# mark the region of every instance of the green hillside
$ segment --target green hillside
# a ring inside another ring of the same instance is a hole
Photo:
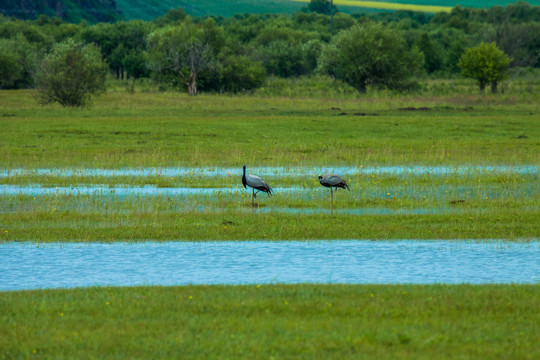
[[[60,17],[62,20],[73,23],[79,23],[82,19],[91,23],[102,22],[112,22],[123,19],[122,15],[118,10],[114,0],[46,0],[36,1],[14,0],[2,0],[0,3],[0,13],[7,16],[12,16],[22,19],[34,19],[43,14],[53,17]]]
[[[309,0],[305,0],[305,3],[297,1],[287,0],[116,0],[117,6],[128,19],[141,19],[148,20],[164,14],[172,8],[181,7],[191,16],[218,15],[229,17],[239,13],[291,13],[298,11],[309,3]],[[474,7],[478,8],[499,5],[503,6],[508,4],[515,3],[515,1],[503,0],[467,0],[457,1],[435,0],[374,0],[379,2],[424,5],[447,6],[453,7],[457,5],[464,7]],[[353,6],[339,6],[339,10],[347,13],[373,11],[378,11],[373,9]],[[540,0],[532,0],[527,2],[532,5],[540,5]]]

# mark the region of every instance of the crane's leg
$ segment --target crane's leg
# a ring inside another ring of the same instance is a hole
[[[331,214],[333,215],[334,206],[333,205],[333,189],[331,186],[330,190],[331,188]]]
[[[253,188],[252,195],[252,208],[254,205],[254,200],[256,196],[255,193],[254,189]]]

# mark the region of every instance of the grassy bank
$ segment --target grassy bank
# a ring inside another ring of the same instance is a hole
[[[179,211],[174,213],[158,210],[152,211],[125,211],[110,215],[105,209],[91,213],[81,213],[77,211],[36,211],[2,215],[2,232],[0,236],[1,241],[23,240],[48,242],[75,241],[135,241],[158,240],[241,240],[253,239],[280,240],[309,239],[405,239],[409,238],[426,239],[533,239],[539,238],[538,209],[502,209],[495,211],[465,211],[461,213],[404,215],[360,215],[326,214],[266,213],[249,210],[243,211]]]
[[[0,358],[91,358],[114,359],[174,358],[205,359],[243,358],[248,359],[271,358],[340,359],[444,359],[448,358],[473,359],[535,359],[540,357],[538,342],[540,315],[536,310],[540,305],[540,288],[536,286],[516,285],[452,286],[439,285],[425,286],[399,285],[387,286],[294,285],[264,285],[260,286],[212,286],[105,288],[11,292],[0,293]]]

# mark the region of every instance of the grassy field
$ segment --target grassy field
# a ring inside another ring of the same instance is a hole
[[[254,96],[187,95],[176,93],[161,93],[145,88],[131,96],[120,87],[95,100],[93,108],[77,109],[37,105],[29,91],[0,91],[0,191],[12,188],[16,192],[0,194],[0,241],[111,241],[348,239],[474,239],[537,240],[540,236],[540,184],[538,172],[492,171],[490,165],[537,169],[540,162],[540,101],[536,84],[510,83],[504,95],[478,95],[473,82],[459,82],[429,84],[432,95],[395,95],[375,92],[361,97],[336,86],[329,95],[304,84],[272,83]],[[276,359],[288,358],[323,359],[453,359],[539,359],[540,288],[536,285],[271,285],[255,286],[208,286],[105,288],[0,292],[0,359],[123,359],[127,358]],[[239,192],[242,163],[247,163],[249,168],[272,166],[301,169],[292,174],[278,173],[265,177],[277,190],[273,197],[259,196],[253,208],[249,191]],[[346,177],[352,191],[339,191],[331,204],[328,190],[321,188],[309,166],[348,166],[359,171]],[[149,187],[157,191],[198,188],[216,189],[216,193],[177,195],[121,195],[120,190]],[[445,174],[369,172],[373,169],[401,165],[457,168]],[[91,175],[92,169],[125,169],[156,169],[156,175]],[[181,176],[159,175],[165,167],[189,167],[191,171]],[[198,172],[203,167],[230,169],[230,173],[209,177]],[[94,186],[101,189],[94,194],[65,193]],[[23,193],[34,186],[53,192],[47,195]],[[81,174],[62,175],[63,170],[80,170]],[[33,169],[54,169],[43,175]]]
[[[362,97],[347,95],[331,99],[251,96],[223,96],[207,95],[191,97],[176,93],[137,92],[134,96],[119,90],[97,99],[90,109],[66,109],[56,106],[38,107],[29,92],[0,91],[1,169],[96,169],[188,167],[193,171],[184,176],[73,176],[26,174],[0,177],[0,186],[88,187],[97,186],[105,190],[93,195],[56,193],[36,196],[17,193],[2,196],[0,222],[1,240],[73,241],[266,239],[437,238],[446,239],[463,238],[530,239],[539,237],[539,176],[537,171],[527,174],[474,171],[470,173],[432,174],[358,174],[345,176],[353,190],[338,193],[332,205],[328,190],[320,188],[315,173],[301,171],[301,166],[351,166],[360,170],[385,166],[539,166],[540,130],[538,96],[512,87],[509,95],[391,96],[377,93]],[[300,167],[300,172],[290,175],[277,174],[265,178],[272,186],[281,189],[273,197],[259,196],[256,207],[252,209],[250,192],[227,192],[240,188],[241,166],[244,162],[251,169],[256,166]],[[206,195],[119,196],[114,194],[115,188],[154,186],[156,190],[171,188],[213,188],[224,191]],[[196,173],[199,166],[228,167],[231,173],[213,178]]]
[[[540,131],[538,94],[527,94],[496,96],[476,95],[372,97],[333,99],[301,98],[240,97],[204,95],[191,98],[179,93],[140,93],[132,95],[121,92],[113,92],[96,100],[95,107],[88,109],[67,109],[56,106],[40,107],[28,91],[1,91],[0,96],[0,123],[2,155],[0,168],[81,167],[101,168],[184,166],[223,166],[240,167],[244,162],[250,166],[338,165],[471,164],[539,164],[538,140]]]
[[[422,5],[396,2],[376,1],[343,0],[335,0],[334,3],[337,6],[349,7],[356,8],[362,8],[384,10],[401,10],[421,12],[435,13],[440,12],[448,12],[452,10],[452,6]],[[309,4],[310,0],[292,0]]]
[[[211,286],[108,288],[6,292],[0,294],[0,359],[38,358],[43,359],[121,359],[176,358],[199,359],[423,359],[536,359],[540,357],[539,336],[540,313],[536,310],[540,305],[540,287],[524,285],[453,285],[414,286],[410,285],[381,286],[303,285],[264,285],[260,286]]]

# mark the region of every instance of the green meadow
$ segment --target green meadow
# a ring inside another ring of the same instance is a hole
[[[467,165],[494,164],[514,165],[539,163],[538,142],[539,135],[538,92],[496,96],[485,95],[389,96],[322,98],[201,95],[193,98],[177,93],[143,92],[131,95],[119,90],[96,99],[93,107],[88,109],[67,109],[52,105],[44,107],[37,105],[29,91],[0,91],[1,168],[41,168],[62,167],[117,168],[121,167],[212,166],[241,167],[245,162],[248,166],[347,165],[355,166],[382,165],[418,165],[463,164]]]
[[[499,239],[515,241],[537,241],[540,236],[540,181],[538,172],[487,171],[482,166],[537,167],[540,163],[540,101],[536,83],[509,82],[505,95],[478,94],[472,81],[431,82],[428,92],[407,95],[373,92],[360,96],[336,87],[328,97],[304,84],[272,83],[252,95],[203,95],[194,97],[142,87],[132,95],[119,86],[95,100],[92,108],[76,109],[37,105],[30,91],[0,91],[0,170],[20,169],[21,174],[0,177],[0,187],[22,189],[34,186],[53,191],[49,195],[11,192],[0,196],[0,242],[106,242],[244,240],[397,239]],[[538,357],[540,291],[538,285],[291,285],[274,284],[257,286],[95,287],[76,289],[0,292],[0,359],[145,359],[150,358],[229,359],[411,359],[534,359]],[[344,176],[352,190],[336,192],[332,204],[328,189],[322,188],[311,171],[263,176],[276,190],[272,198],[260,193],[252,207],[251,192],[241,189],[241,166],[245,163],[249,171],[260,167],[299,168],[348,166],[359,170],[356,174]],[[386,166],[476,167],[480,170],[434,174],[366,172]],[[157,192],[178,189],[217,189],[212,193],[121,195],[120,189],[150,187]],[[156,168],[156,174],[140,176],[86,174],[83,169],[125,169]],[[181,166],[192,170],[182,176],[162,176],[159,169]],[[230,169],[230,173],[211,177],[199,173],[201,167]],[[99,188],[94,194],[69,194],[61,189]],[[61,169],[82,170],[81,175],[61,176]],[[35,173],[33,169],[57,169],[45,174]]]
[[[537,359],[540,355],[538,344],[540,289],[537,285],[402,285],[388,286],[366,285],[253,285],[249,286],[209,286],[102,288],[8,292],[0,293],[0,358],[7,359],[122,359],[175,358],[198,359],[499,359]]]
[[[458,94],[397,96],[380,92],[360,97],[347,94],[331,98],[311,97],[230,96],[206,95],[191,97],[176,93],[162,93],[149,90],[128,94],[121,87],[97,99],[91,108],[75,109],[37,105],[29,91],[0,91],[1,169],[89,169],[156,168],[157,175],[139,176],[55,175],[54,170],[47,175],[30,173],[0,178],[0,185],[22,187],[38,185],[48,188],[99,187],[98,194],[66,194],[61,192],[37,196],[14,193],[3,195],[0,227],[2,240],[59,241],[232,240],[342,239],[353,238],[530,239],[539,237],[539,174],[483,171],[445,174],[365,174],[360,170],[385,166],[538,166],[540,130],[538,94],[524,91],[532,86],[516,83],[509,86],[510,94],[500,95]],[[361,171],[345,177],[352,191],[339,191],[331,203],[329,191],[318,184],[316,173],[275,174],[264,178],[278,191],[271,198],[260,193],[253,207],[249,190],[241,191],[241,164],[254,167],[353,166]],[[159,189],[192,188],[216,188],[216,193],[205,194],[134,196],[115,196],[115,188],[144,187]],[[158,170],[167,167],[185,167],[193,169],[185,176],[161,176]],[[198,173],[198,167],[224,167],[231,170],[222,176],[205,176]],[[462,89],[470,85],[456,82]]]

